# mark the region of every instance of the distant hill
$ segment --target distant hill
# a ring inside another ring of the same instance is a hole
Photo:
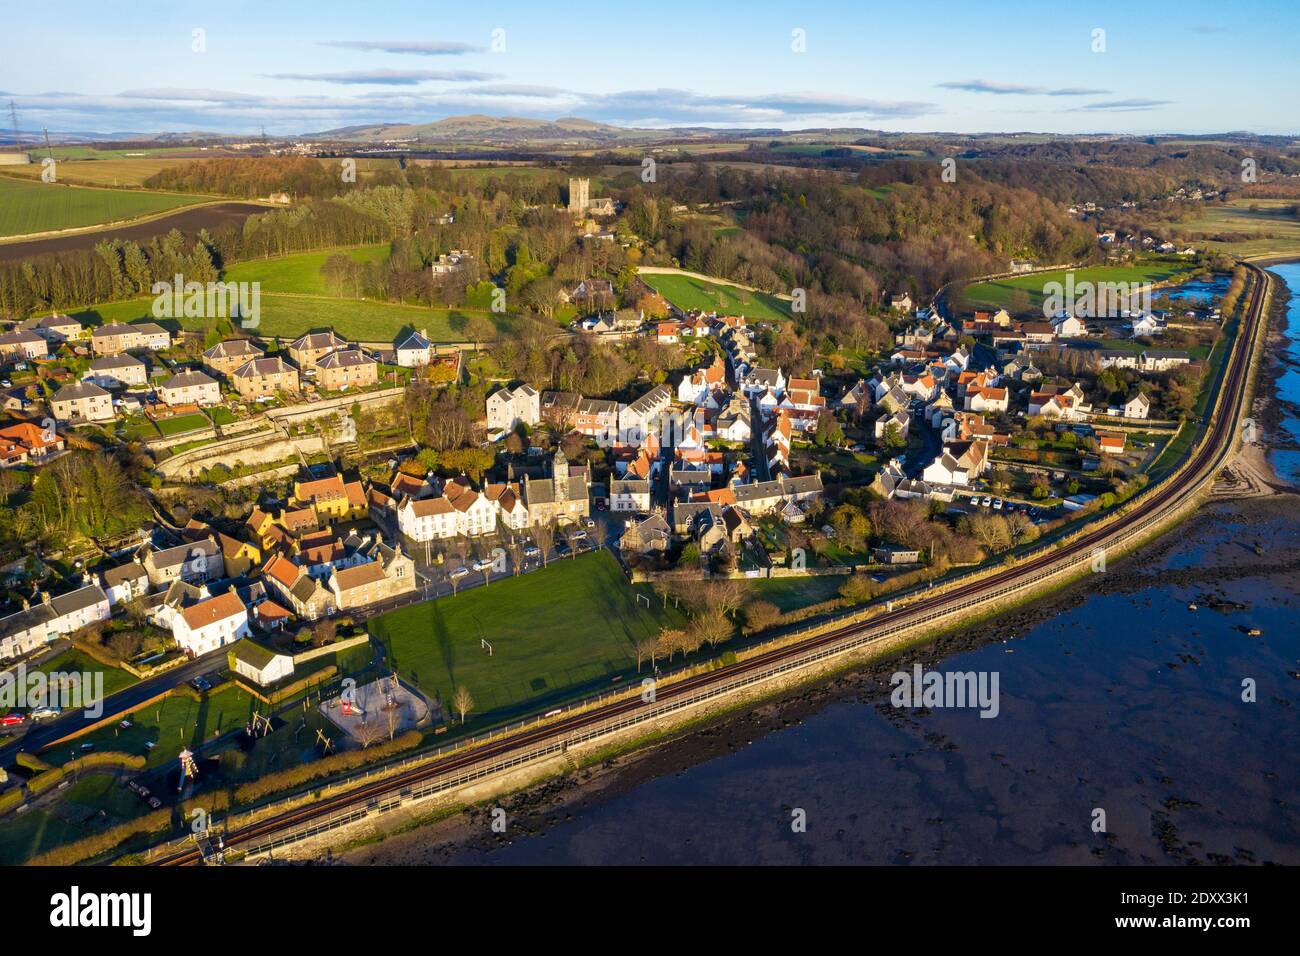
[[[451,117],[424,124],[388,124],[353,126],[323,131],[307,137],[311,138],[373,142],[387,140],[419,141],[426,143],[493,143],[514,145],[527,142],[562,142],[574,144],[595,145],[624,141],[662,138],[666,131],[622,128],[580,118],[568,117],[555,120],[542,120],[517,117],[498,117],[476,114]]]

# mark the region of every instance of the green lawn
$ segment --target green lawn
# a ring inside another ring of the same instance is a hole
[[[60,765],[80,753],[82,743],[94,743],[94,750],[146,755],[148,768],[155,768],[175,759],[182,747],[193,749],[202,742],[243,726],[257,705],[265,713],[266,707],[242,690],[234,688],[208,694],[199,702],[184,693],[176,692],[156,703],[137,711],[129,718],[133,725],[125,729],[114,723],[43,752],[40,757],[50,763]],[[158,745],[150,752],[146,749],[145,742],[154,742]]]
[[[259,282],[263,293],[287,293],[326,296],[332,296],[321,270],[327,260],[335,254],[346,254],[358,263],[383,262],[390,252],[387,244],[374,245],[312,252],[265,259],[259,259],[235,263],[225,270],[223,280],[233,282]]]
[[[714,311],[730,315],[744,315],[749,320],[779,322],[791,318],[790,303],[767,293],[749,291],[722,281],[707,281],[681,274],[652,274],[640,275],[643,281],[680,309]]]
[[[765,579],[758,579],[753,582],[754,598],[767,601],[775,605],[783,612],[788,612],[836,598],[847,577],[842,575],[823,575],[811,577],[792,577]]]
[[[166,193],[75,187],[66,184],[23,181],[8,177],[0,177],[0,236],[15,236],[54,230],[88,226],[138,217],[204,201],[207,197]]]
[[[210,427],[211,422],[204,414],[198,412],[167,418],[159,419],[156,423],[158,429],[165,438]]]
[[[979,283],[967,287],[965,291],[965,306],[968,310],[1006,308],[1010,309],[1013,292],[1020,289],[1027,293],[1030,312],[1041,314],[1044,297],[1044,286],[1050,282],[1066,284],[1066,269]],[[1157,283],[1169,281],[1195,268],[1193,263],[1184,259],[1151,259],[1128,266],[1100,266],[1072,270],[1076,288],[1083,282],[1098,283],[1128,282],[1133,283]]]
[[[426,329],[434,342],[466,342],[465,328],[471,315],[480,315],[488,318],[501,331],[513,324],[513,317],[484,310],[439,308],[435,309],[374,301],[263,293],[260,302],[260,324],[253,332],[260,337],[290,340],[310,330],[332,328],[348,340],[370,342],[391,342],[405,329]],[[96,325],[147,319],[153,321],[150,298],[99,304],[71,314],[84,324]],[[203,328],[203,320],[180,319],[181,327],[197,330]]]
[[[47,675],[54,672],[73,673],[103,673],[103,692],[105,696],[111,695],[135,683],[138,679],[127,672],[115,667],[109,667],[99,663],[77,649],[71,649],[62,653],[35,669]]]
[[[0,819],[0,865],[9,866],[19,865],[36,854],[87,835],[86,830],[46,810],[32,809],[20,815],[10,812]]]
[[[544,569],[389,613],[370,622],[371,633],[386,645],[395,669],[431,697],[437,693],[447,709],[458,686],[466,686],[476,702],[470,718],[497,720],[534,710],[574,694],[609,688],[613,677],[622,674],[624,683],[635,679],[635,641],[658,633],[661,628],[681,626],[682,616],[672,607],[665,609],[647,586],[631,587],[612,556],[605,551],[553,562]],[[637,607],[634,592],[648,595],[651,607]],[[492,657],[480,646],[481,638],[493,645]]]

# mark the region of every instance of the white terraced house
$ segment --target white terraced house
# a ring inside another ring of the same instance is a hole
[[[530,427],[536,425],[540,419],[540,397],[537,391],[527,384],[522,384],[514,388],[503,387],[492,393],[486,400],[486,412],[489,431],[511,431],[521,423]]]

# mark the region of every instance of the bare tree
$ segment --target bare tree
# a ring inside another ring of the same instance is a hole
[[[744,578],[720,578],[711,582],[707,591],[709,603],[720,610],[729,617],[734,617],[735,612],[744,605],[750,591],[750,583]]]
[[[547,521],[538,524],[534,530],[534,537],[540,550],[544,566],[548,563],[549,555],[555,540],[555,527],[553,521]]]
[[[653,668],[659,645],[657,638],[651,637],[638,639],[634,644],[634,648],[637,660],[637,669],[639,674],[644,660],[648,659]]]
[[[713,607],[702,612],[692,619],[689,629],[692,637],[697,643],[697,647],[701,644],[706,644],[713,647],[731,637],[734,625],[723,612],[721,608]]]
[[[460,716],[460,720],[463,726],[467,715],[474,708],[474,701],[467,687],[460,685],[456,691],[453,700],[453,706],[455,710]]]
[[[354,732],[354,736],[361,745],[363,750],[380,741],[384,735],[384,729],[379,723],[368,721],[359,724]]]
[[[522,573],[524,560],[523,556],[524,548],[523,544],[518,535],[512,533],[506,540],[505,544],[505,548],[512,564],[514,574],[518,574]]]

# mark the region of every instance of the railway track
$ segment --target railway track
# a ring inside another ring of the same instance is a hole
[[[1190,494],[1215,475],[1231,451],[1242,408],[1268,282],[1265,272],[1250,266],[1254,280],[1250,301],[1216,399],[1209,428],[1191,460],[1180,470],[1144,492],[1118,521],[1086,532],[1061,547],[1050,547],[1014,566],[861,622],[855,622],[754,656],[738,662],[658,689],[652,702],[632,697],[422,765],[226,832],[224,846],[258,852],[398,807],[406,798],[418,798],[468,783],[508,768],[567,751],[569,746],[680,710],[946,616],[955,611],[1030,589],[1042,580],[1089,562],[1098,548],[1125,544],[1177,510]],[[203,861],[197,845],[158,859],[154,865],[194,865]]]

